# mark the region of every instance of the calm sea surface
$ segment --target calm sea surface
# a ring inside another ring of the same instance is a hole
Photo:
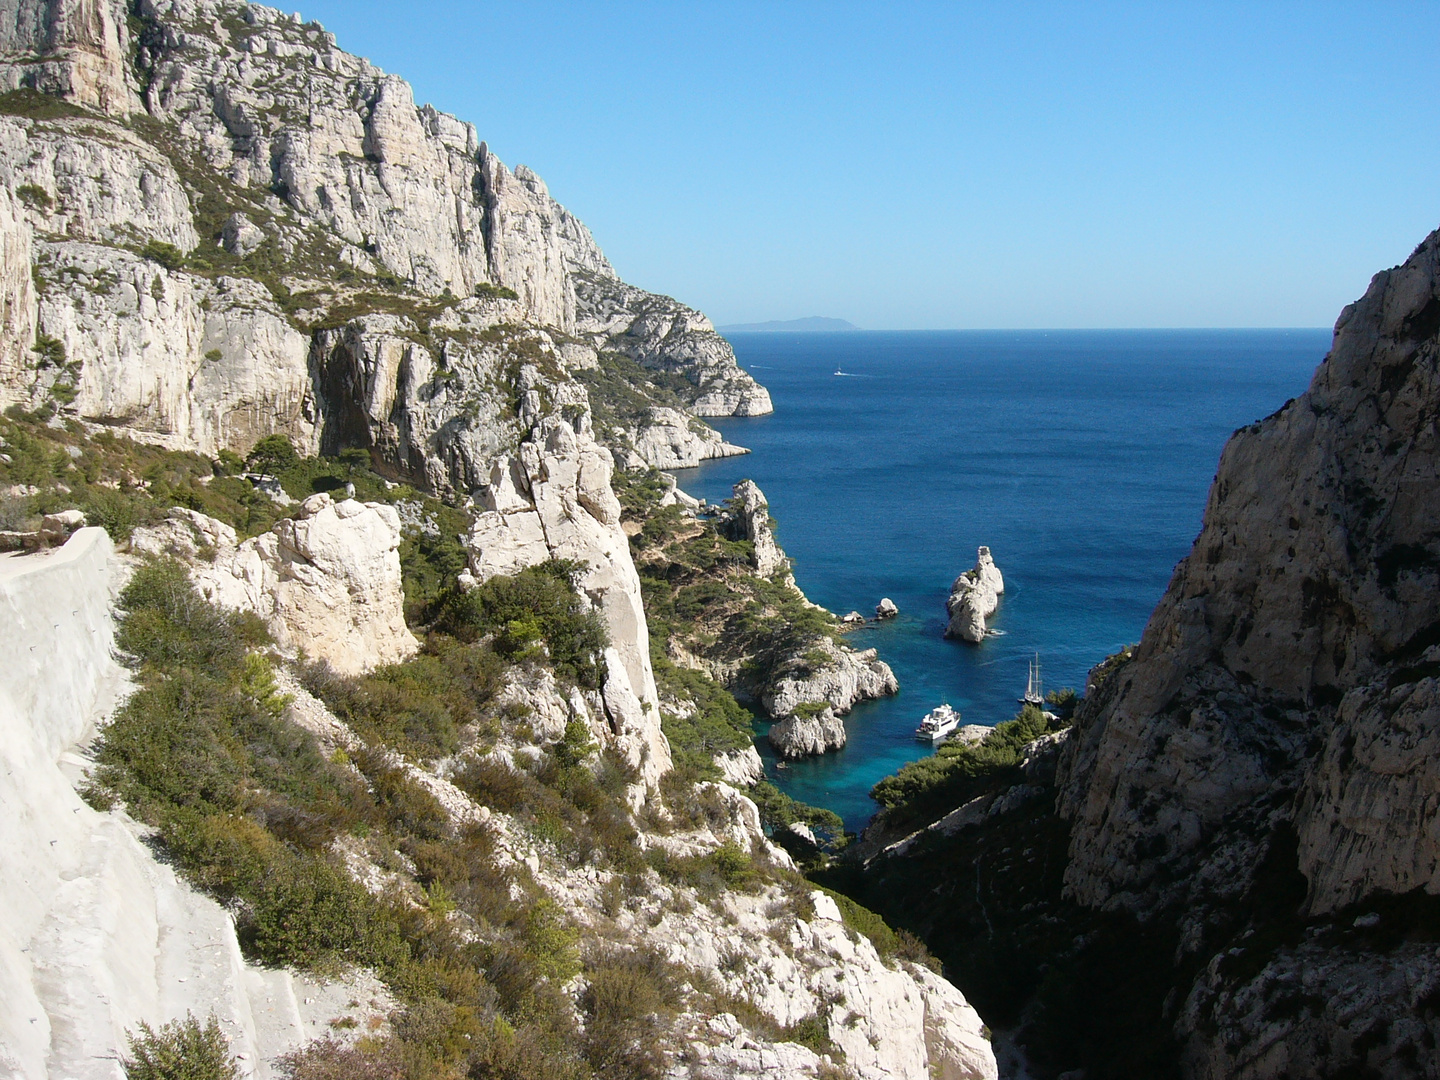
[[[766,742],[758,741],[772,779],[797,799],[837,810],[852,830],[863,826],[876,809],[867,792],[877,780],[930,751],[912,737],[920,717],[944,700],[963,712],[964,722],[991,725],[1014,715],[1032,655],[1039,652],[1046,688],[1082,687],[1090,666],[1139,637],[1146,620],[1195,536],[1221,448],[1233,430],[1272,412],[1304,389],[1330,344],[1329,330],[1279,331],[876,332],[731,335],[739,361],[773,394],[773,416],[712,421],[728,438],[754,452],[678,473],[682,488],[713,503],[729,496],[732,483],[748,476],[764,489],[800,585],[811,599],[840,614],[855,608],[869,616],[884,595],[899,605],[900,618],[850,635],[856,647],[875,647],[899,677],[899,696],[858,706],[847,719],[849,744],[843,751],[778,770]],[[945,601],[955,575],[974,565],[978,545],[990,545],[1007,589],[991,627],[1004,633],[977,646],[943,640]]]

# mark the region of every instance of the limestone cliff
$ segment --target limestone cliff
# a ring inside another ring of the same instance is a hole
[[[204,450],[246,447],[260,435],[279,430],[314,446],[318,417],[307,355],[314,332],[360,314],[482,295],[515,298],[514,316],[632,357],[645,366],[676,374],[694,415],[768,412],[769,395],[735,364],[733,353],[701,314],[619,282],[586,228],[522,165],[511,171],[480,141],[473,127],[428,106],[416,107],[408,83],[336,48],[333,35],[268,8],[226,0],[146,0],[132,13],[117,0],[15,0],[0,66],[12,83],[65,99],[45,107],[31,89],[10,97],[0,129],[0,181],[26,194],[28,224],[43,287],[38,329],[64,344],[79,395],[78,415],[150,428]],[[7,400],[31,400],[54,381],[33,370],[8,374],[2,390]]]

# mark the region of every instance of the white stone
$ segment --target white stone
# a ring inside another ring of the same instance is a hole
[[[947,604],[949,621],[945,635],[973,643],[983,640],[987,629],[985,620],[997,610],[1000,595],[1004,592],[1003,579],[991,556],[989,547],[979,547],[976,566],[955,579]]]
[[[323,492],[305,499],[295,517],[279,520],[271,532],[218,552],[213,562],[195,565],[191,574],[202,594],[225,606],[253,611],[265,620],[281,649],[324,661],[341,674],[352,674],[383,664],[401,661],[418,650],[418,642],[405,626],[399,555],[400,525],[395,508],[383,503],[336,502]]]

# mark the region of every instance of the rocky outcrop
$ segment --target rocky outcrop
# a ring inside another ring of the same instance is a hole
[[[588,412],[578,415],[579,429],[553,415],[539,422],[516,456],[497,462],[481,495],[481,511],[468,538],[471,577],[480,582],[498,574],[512,574],[551,558],[572,560],[586,566],[578,586],[605,619],[611,645],[606,655],[607,672],[603,695],[617,744],[650,787],[671,765],[669,745],[660,729],[660,709],[649,653],[649,638],[638,577],[620,521],[621,508],[609,484],[614,463],[609,452],[594,442],[588,431]]]
[[[876,649],[857,651],[836,643],[827,638],[819,641],[802,660],[778,677],[761,692],[761,703],[771,715],[778,718],[790,717],[801,704],[821,702],[829,703],[838,714],[847,713],[857,702],[898,693],[898,683],[889,666],[879,659]]]
[[[640,424],[617,431],[611,441],[616,450],[617,461],[628,468],[654,467],[660,469],[692,468],[707,460],[743,455],[750,451],[725,441],[718,432],[693,417],[671,408],[653,407]]]
[[[166,519],[153,525],[137,527],[132,533],[129,545],[132,553],[162,557],[168,556],[192,560],[199,558],[203,554],[214,554],[238,547],[238,537],[234,528],[211,517],[183,507],[172,507]]]
[[[876,605],[876,618],[880,620],[892,619],[898,616],[899,612],[897,605],[890,598],[885,597]]]
[[[991,555],[989,548],[982,545],[978,550],[977,564],[974,568],[961,574],[954,582],[947,603],[948,624],[945,636],[975,643],[981,642],[986,634],[986,619],[998,609],[998,597],[1004,592],[1003,578]]]
[[[621,352],[643,366],[654,370],[681,373],[694,387],[691,409],[698,416],[756,416],[774,411],[768,391],[737,365],[730,345],[714,329],[707,317],[669,298],[647,293],[610,277],[582,273],[574,276],[578,314],[576,331],[592,340],[597,346]]]
[[[790,563],[776,541],[767,501],[763,493],[753,481],[746,479],[733,486],[733,499],[716,523],[720,531],[733,539],[747,541],[753,545],[752,564],[758,576],[769,577],[779,571],[788,569]]]
[[[251,611],[263,618],[281,649],[327,663],[340,674],[352,674],[409,657],[419,646],[405,625],[399,554],[400,526],[397,512],[389,504],[336,501],[323,492],[305,499],[295,517],[279,520],[270,532],[234,547],[224,546],[226,527],[217,521],[197,527],[190,516],[172,517],[163,536],[142,535],[141,548],[183,546],[183,529],[192,529],[195,543],[216,547],[213,561],[196,563],[191,576],[204,596],[224,606]]]
[[[808,710],[789,715],[773,723],[767,735],[768,740],[782,758],[795,758],[818,755],[841,749],[846,745],[847,737],[844,722],[829,704],[815,711]]]
[[[0,88],[8,92],[24,86],[111,114],[125,114],[140,104],[129,75],[128,55],[133,43],[130,39],[126,7],[115,0],[53,0],[43,3],[9,0],[0,9]]]

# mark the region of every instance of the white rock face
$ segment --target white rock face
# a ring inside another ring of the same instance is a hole
[[[554,416],[542,419],[514,457],[497,462],[481,498],[486,510],[479,514],[468,540],[471,575],[482,582],[498,574],[510,574],[552,558],[577,561],[588,568],[580,578],[579,587],[604,617],[612,646],[606,653],[608,675],[602,692],[616,741],[647,786],[653,786],[672,764],[668,743],[660,729],[660,709],[649,653],[649,638],[638,577],[620,521],[621,508],[610,486],[613,458],[585,432]]]
[[[813,648],[827,657],[826,662],[779,678],[761,693],[761,702],[772,716],[783,718],[790,716],[798,705],[807,702],[828,702],[841,714],[849,711],[857,702],[898,692],[898,683],[889,666],[879,659],[876,649],[858,651],[839,645],[828,639],[822,639]]]
[[[680,411],[671,408],[657,407],[651,409],[644,423],[619,434],[630,447],[616,455],[626,467],[650,466],[661,469],[692,468],[707,460],[741,455],[750,452],[744,448],[725,442],[718,432]]]
[[[35,339],[35,293],[31,266],[33,258],[32,229],[24,219],[19,202],[0,187],[0,405],[7,405],[21,400],[22,390],[33,378],[32,370],[37,357],[30,351]]]
[[[749,746],[744,749],[719,753],[714,756],[714,763],[720,771],[724,782],[737,788],[747,788],[765,778],[765,774],[763,762],[754,746]]]
[[[789,561],[776,541],[770,519],[768,503],[763,493],[753,481],[746,479],[733,486],[734,509],[728,512],[719,524],[722,530],[736,539],[752,542],[754,551],[752,563],[757,576],[769,577],[778,571],[788,569]]]
[[[129,36],[124,5],[114,0],[49,0],[45,2],[6,0],[0,4],[0,84],[7,92],[25,85],[109,113],[125,114],[140,104],[128,74]]]
[[[885,597],[876,605],[876,619],[891,619],[897,617],[899,613],[897,605],[890,598]]]
[[[825,1011],[829,1037],[844,1051],[847,1068],[864,1080],[927,1080],[932,1076],[971,1080],[998,1076],[993,1052],[983,1034],[981,1020],[956,989],[926,969],[901,961],[888,965],[878,956],[869,940],[847,929],[833,900],[820,892],[812,895],[814,917],[794,921],[787,950],[775,945],[766,934],[766,918],[756,898],[735,897],[728,904],[726,921],[665,916],[646,937],[677,961],[711,972],[732,992],[737,992],[784,1026]],[[764,1059],[765,1048],[752,1042],[754,1057],[738,1059],[719,1048],[707,1050],[690,1076],[749,1076]],[[789,1060],[774,1046],[768,1064],[777,1072],[760,1075],[806,1075],[812,1061],[798,1055]],[[753,954],[755,962],[735,971],[723,967],[722,957]],[[745,1047],[738,1024],[733,1033],[715,1031],[733,1050]],[[718,1071],[704,1070],[713,1061]]]
[[[766,736],[779,755],[787,759],[818,755],[843,748],[848,740],[843,720],[836,713],[833,707],[827,705],[822,711],[810,716],[790,715],[774,723]]]
[[[325,492],[303,501],[296,516],[278,521],[271,532],[218,552],[213,562],[196,564],[191,574],[202,594],[227,607],[253,611],[265,620],[281,649],[325,661],[340,674],[352,674],[409,657],[419,646],[405,625],[399,556],[400,522],[393,506],[348,500],[337,503]]]
[[[325,1033],[356,990],[343,982],[322,987],[284,971],[250,968],[243,961],[230,917],[219,905],[192,890],[139,839],[139,828],[123,812],[99,813],[81,800],[71,785],[87,762],[77,752],[116,703],[126,678],[114,661],[110,604],[124,574],[103,529],[80,530],[61,550],[0,561],[0,810],[7,824],[0,832],[0,906],[0,1075],[33,1080],[114,1080],[126,1030],[183,1017],[188,1010],[203,1016],[215,1011],[246,1076],[269,1078],[274,1057]]]
[[[954,582],[946,605],[949,618],[946,635],[973,643],[982,641],[986,632],[985,620],[997,610],[999,597],[1004,591],[1003,577],[994,562],[988,547],[981,546],[978,550],[977,564],[974,568],[961,574]]]

